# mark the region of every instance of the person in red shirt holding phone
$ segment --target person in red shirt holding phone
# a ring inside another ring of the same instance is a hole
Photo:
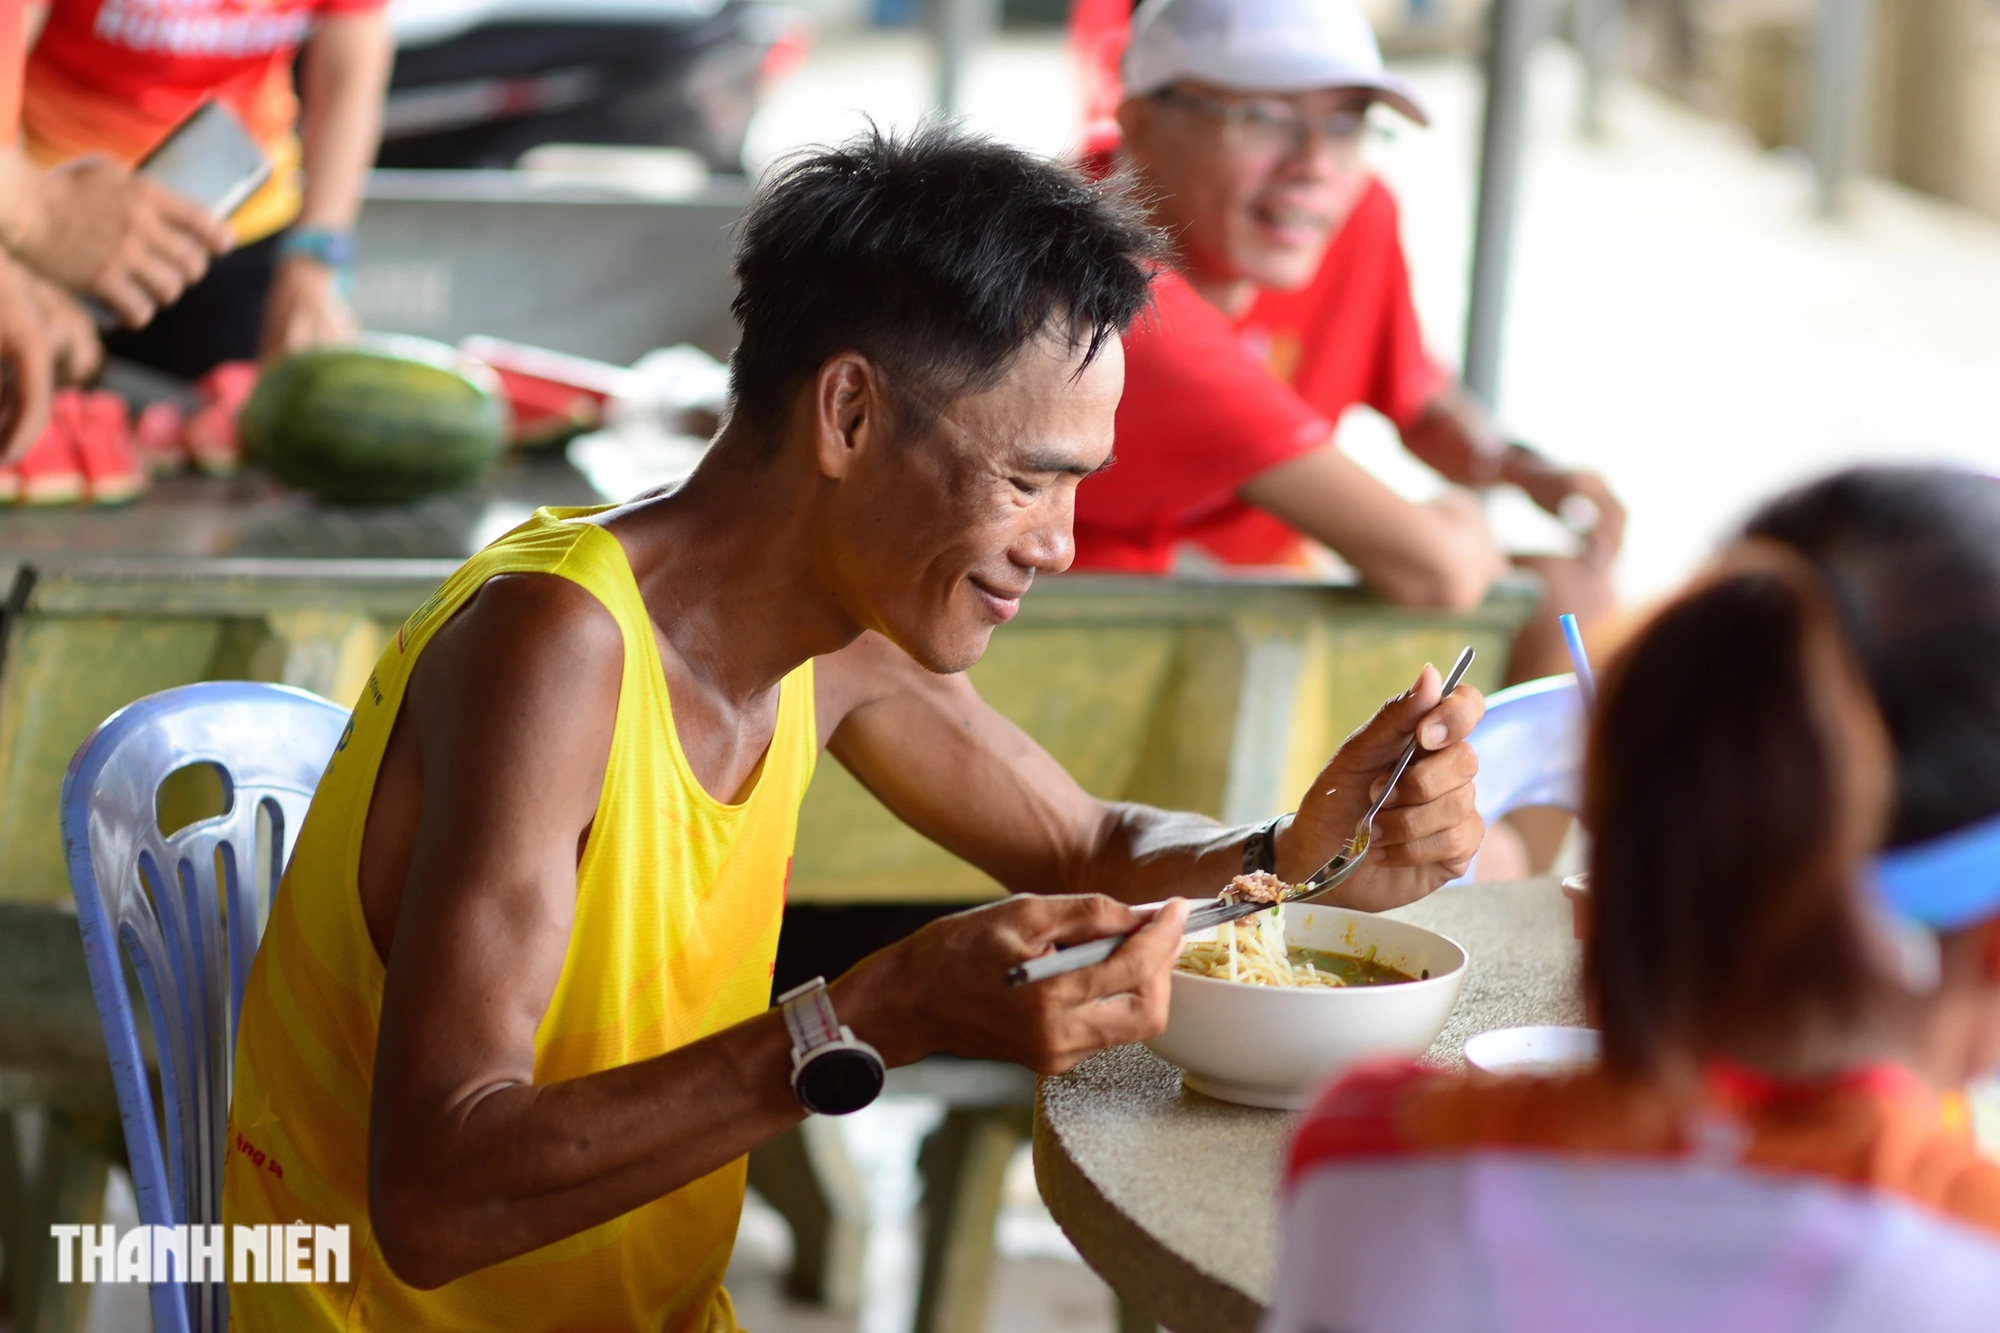
[[[1100,138],[1091,162],[1102,174],[1121,169],[1178,246],[1178,269],[1158,279],[1155,315],[1127,336],[1127,383],[1117,417],[1118,465],[1078,491],[1076,568],[1165,573],[1186,549],[1229,565],[1310,565],[1310,539],[1333,549],[1384,595],[1406,606],[1472,606],[1510,563],[1492,539],[1476,491],[1511,484],[1580,531],[1575,557],[1522,557],[1549,585],[1543,612],[1516,642],[1509,678],[1519,680],[1569,669],[1555,616],[1575,611],[1587,622],[1607,609],[1625,511],[1598,475],[1559,466],[1502,437],[1421,340],[1391,191],[1366,170],[1360,149],[1368,110],[1378,101],[1421,125],[1427,117],[1412,88],[1384,68],[1369,24],[1350,0],[1148,0],[1132,18],[1113,133]],[[1429,505],[1405,501],[1333,445],[1335,423],[1355,403],[1368,404],[1395,424],[1407,449],[1457,487]],[[1078,0],[1076,46],[1102,112],[1122,0]]]
[[[10,471],[40,437],[49,416],[54,383],[76,383],[94,374],[102,355],[93,321],[70,293],[88,293],[133,323],[144,323],[157,299],[172,299],[204,272],[210,255],[228,248],[230,231],[196,207],[103,157],[89,158],[52,171],[39,171],[22,153],[18,143],[30,14],[24,0],[0,0],[0,504],[15,499],[20,479]]]
[[[350,334],[355,325],[338,288],[352,257],[351,233],[376,145],[393,48],[379,0],[51,0],[28,58],[22,110],[23,145],[28,156],[43,167],[102,160],[135,165],[206,101],[220,101],[262,144],[275,169],[269,182],[229,219],[236,246],[183,294],[141,290],[121,314],[131,326],[108,337],[109,350],[186,378],[198,378],[221,362],[267,357]],[[300,70],[304,95],[293,88],[294,63]]]

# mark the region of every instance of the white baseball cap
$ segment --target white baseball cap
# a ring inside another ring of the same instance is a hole
[[[1247,93],[1295,93],[1327,88],[1366,88],[1421,126],[1430,122],[1411,85],[1385,69],[1371,26],[1353,0],[1146,0],[1135,15],[1121,70],[1127,96],[1146,96],[1185,78]]]

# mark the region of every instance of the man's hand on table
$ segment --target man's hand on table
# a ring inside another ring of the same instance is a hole
[[[1484,712],[1484,696],[1465,683],[1440,703],[1442,681],[1435,667],[1427,665],[1410,691],[1390,701],[1340,748],[1277,836],[1277,874],[1291,883],[1307,877],[1342,848],[1380,792],[1382,782],[1413,734],[1419,737],[1419,751],[1376,820],[1366,858],[1333,897],[1339,904],[1373,912],[1413,902],[1465,872],[1483,837],[1484,825],[1474,806],[1475,754],[1466,739]]]
[[[1181,945],[1188,901],[1176,898],[1150,917],[1102,895],[1022,895],[937,921],[859,964],[833,987],[834,1004],[844,1020],[894,1067],[936,1053],[1015,1062],[1043,1074],[1061,1073],[1098,1049],[1156,1036],[1166,1025],[1170,975]],[[1051,945],[1077,943],[1135,930],[1137,934],[1106,962],[1037,984],[1013,987],[1005,979],[1011,966],[1046,952]]]

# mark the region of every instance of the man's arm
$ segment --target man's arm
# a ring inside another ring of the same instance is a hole
[[[1454,483],[1476,487],[1503,484],[1519,487],[1544,511],[1561,518],[1564,502],[1575,496],[1588,501],[1596,516],[1585,538],[1585,562],[1597,568],[1607,567],[1618,555],[1626,516],[1624,508],[1598,473],[1561,467],[1531,449],[1504,441],[1475,401],[1454,385],[1433,396],[1416,422],[1402,432],[1403,443],[1413,454]]]
[[[790,1044],[780,1015],[769,1013],[654,1059],[555,1084],[534,1082],[535,1035],[567,957],[580,857],[608,760],[623,660],[619,631],[602,605],[565,579],[535,574],[495,580],[428,645],[415,671],[376,789],[362,855],[364,911],[387,966],[369,1127],[370,1214],[386,1258],[403,1280],[426,1289],[597,1225],[712,1172],[802,1118],[789,1084]],[[1150,1036],[1164,1027],[1168,974],[1179,943],[1179,912],[1157,921],[1113,960],[1047,986],[1008,988],[1006,969],[1059,943],[1094,938],[1142,924],[1127,908],[1100,898],[1020,899],[942,921],[859,965],[831,988],[841,1019],[897,1065],[939,1050],[1013,1060],[1052,1072],[1107,1044]]]
[[[297,228],[351,232],[358,217],[367,174],[378,149],[383,101],[393,59],[393,44],[382,10],[328,16],[306,43],[301,64],[302,108],[300,131],[305,190]],[[266,358],[352,335],[357,324],[334,285],[334,271],[312,258],[294,255],[281,262],[266,312],[261,350]]]
[[[1247,828],[1227,828],[1205,817],[1101,800],[1084,791],[1047,752],[983,701],[964,677],[931,675],[886,641],[871,634],[817,664],[830,751],[902,820],[1018,892],[1095,893],[1137,904],[1175,896],[1212,897],[1240,871]],[[1373,787],[1414,733],[1422,748],[1376,825],[1369,858],[1341,890],[1340,901],[1372,911],[1416,900],[1464,871],[1484,829],[1473,807],[1471,782],[1478,765],[1465,738],[1484,710],[1479,692],[1465,686],[1441,703],[1439,674],[1428,666],[1412,690],[1390,702],[1336,754],[1277,834],[1277,871],[1289,880],[1304,878],[1345,844],[1374,795]]]
[[[1407,606],[1464,609],[1479,603],[1493,579],[1505,570],[1505,560],[1490,536],[1478,506],[1471,498],[1454,492],[1429,505],[1404,500],[1330,442],[1325,446],[1257,474],[1239,488],[1239,497],[1336,551],[1355,568],[1364,581],[1394,602]]]

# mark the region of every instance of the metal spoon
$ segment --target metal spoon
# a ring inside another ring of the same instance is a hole
[[[1304,880],[1290,887],[1280,900],[1280,904],[1311,902],[1339,887],[1363,861],[1370,843],[1373,822],[1417,752],[1418,742],[1414,735],[1391,770],[1383,789],[1341,851]],[[1007,975],[1010,985],[1020,986],[1104,962],[1130,937],[1129,933],[1070,946],[1014,966]],[[1232,903],[1218,900],[1191,911],[1183,928],[1186,935],[1256,914],[1279,904],[1249,902]],[[1457,687],[1477,655],[1469,645],[1462,650],[1443,683],[1441,701]]]

